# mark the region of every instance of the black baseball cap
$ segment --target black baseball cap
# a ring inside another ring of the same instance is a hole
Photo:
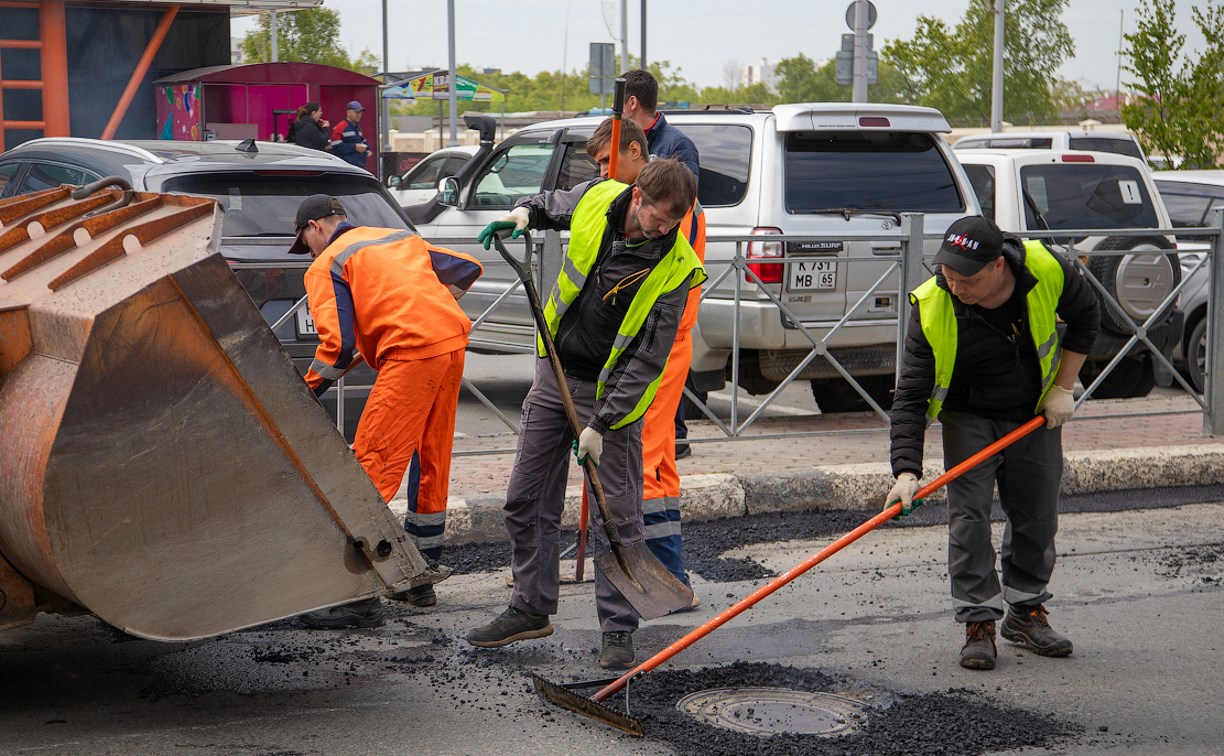
[[[301,235],[311,220],[316,220],[335,215],[347,217],[347,213],[339,200],[334,197],[324,194],[315,194],[307,197],[300,205],[296,213],[294,230],[297,238],[288,251],[292,254],[304,254],[310,252],[309,248],[303,240]]]
[[[964,276],[971,276],[977,273],[988,264],[999,258],[1003,251],[1003,234],[994,222],[982,216],[967,216],[957,220],[949,226],[939,250],[933,260],[934,264],[947,266]]]

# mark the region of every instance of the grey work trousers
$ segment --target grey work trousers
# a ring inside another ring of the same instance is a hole
[[[532,387],[523,406],[518,445],[504,509],[506,526],[513,546],[511,565],[514,583],[510,606],[533,614],[555,614],[558,606],[560,529],[570,459],[574,435],[566,416],[552,369],[547,359],[538,359]],[[644,541],[642,509],[643,479],[640,420],[625,427],[605,433],[598,473],[622,543],[627,546]],[[634,631],[638,627],[639,615],[597,568],[595,572],[596,613],[603,631]],[[594,414],[596,383],[569,378],[568,383],[580,421],[586,423]],[[592,519],[588,530],[593,556],[599,557],[611,548],[593,494],[590,495]]]
[[[948,566],[957,622],[995,621],[1003,618],[1004,602],[1015,605],[1042,603],[1052,596],[1046,589],[1054,568],[1058,501],[1063,466],[1061,428],[1051,430],[1041,427],[948,484],[949,528]],[[941,413],[945,465],[949,469],[1020,426],[1021,422],[994,420],[970,413],[945,411]],[[996,572],[996,554],[992,542],[990,516],[996,482],[1002,509],[1007,519],[1002,541],[1001,558],[1002,585]]]

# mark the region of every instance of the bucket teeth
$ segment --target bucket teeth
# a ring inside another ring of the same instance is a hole
[[[644,737],[644,730],[640,720],[624,714],[534,675],[530,675],[537,694],[557,705],[613,727],[635,737]]]

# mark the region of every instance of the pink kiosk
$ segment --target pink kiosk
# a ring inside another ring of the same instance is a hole
[[[158,137],[162,139],[197,141],[213,139],[255,139],[265,141],[283,141],[298,107],[312,101],[320,103],[324,118],[334,126],[345,118],[345,105],[354,99],[365,107],[361,128],[370,146],[371,156],[366,166],[377,173],[379,132],[378,80],[349,70],[319,64],[296,62],[279,62],[197,68],[162,78],[154,82],[157,92]]]

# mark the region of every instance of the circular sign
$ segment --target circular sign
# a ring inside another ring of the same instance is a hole
[[[871,29],[874,25],[877,19],[877,12],[873,3],[868,0],[866,1],[867,9],[867,29]],[[856,2],[852,1],[848,7],[845,16],[847,25],[851,30],[855,30],[855,8]]]

